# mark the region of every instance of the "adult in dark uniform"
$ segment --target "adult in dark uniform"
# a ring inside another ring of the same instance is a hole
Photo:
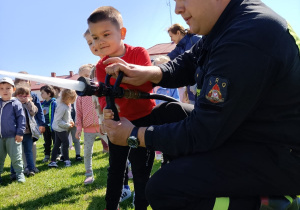
[[[177,104],[166,103],[153,110],[152,126],[136,128],[127,120],[123,118],[118,122],[110,120],[113,113],[109,110],[105,110],[105,128],[111,141],[119,145],[127,145],[128,137],[137,135],[139,146],[161,151],[165,154],[173,156],[174,160],[156,172],[148,183],[146,191],[147,197],[153,209],[213,209],[216,197],[231,197],[229,209],[258,209],[260,205],[260,196],[300,195],[300,61],[299,51],[300,40],[286,21],[259,0],[177,0],[175,12],[183,17],[193,33],[204,36],[190,51],[183,54],[172,61],[159,66],[145,67],[128,64],[117,58],[107,59],[106,64],[113,63],[105,70],[115,77],[121,69],[125,74],[123,82],[136,85],[149,81],[164,87],[173,88],[197,83],[198,92],[194,109],[190,112],[183,107],[175,113],[168,112],[168,106],[173,107]],[[175,123],[161,124],[170,121],[175,115],[185,119],[172,119]],[[137,141],[133,138],[129,138],[129,142]]]

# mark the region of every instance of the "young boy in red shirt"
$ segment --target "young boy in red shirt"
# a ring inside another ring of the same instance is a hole
[[[106,74],[103,62],[110,57],[121,57],[125,62],[146,66],[151,66],[151,61],[149,55],[145,49],[141,47],[133,47],[124,43],[126,32],[126,28],[123,27],[122,17],[119,11],[112,7],[108,6],[104,6],[95,10],[88,18],[88,26],[96,48],[101,55],[106,55],[103,59],[99,61],[96,67],[96,73],[98,81],[104,83]],[[154,158],[154,151],[148,151],[147,149],[139,147],[130,151],[130,147],[126,147],[114,145],[109,140],[109,162],[110,166],[108,172],[106,198],[106,210],[117,210],[120,198],[123,184],[124,174],[126,167],[127,156],[130,161],[132,166],[133,179],[135,191],[135,199],[134,204],[136,209],[147,209],[148,203],[145,196],[145,187],[150,175]],[[123,98],[114,100],[120,109],[119,116],[128,118],[135,126],[145,126],[149,124],[148,116],[155,105],[155,101],[151,99],[128,99]],[[125,89],[134,89],[139,91],[152,93],[152,83],[148,82],[140,86],[135,86],[124,84],[119,85]],[[105,97],[100,97],[99,102],[101,107],[106,107],[106,102]],[[117,81],[111,77],[111,84]]]

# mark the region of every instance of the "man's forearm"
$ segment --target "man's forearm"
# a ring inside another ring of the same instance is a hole
[[[149,78],[147,79],[151,82],[156,84],[160,82],[162,78],[163,75],[161,69],[159,67],[155,66],[151,66],[151,69],[148,70]]]

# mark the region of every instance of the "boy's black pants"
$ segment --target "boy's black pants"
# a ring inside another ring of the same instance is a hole
[[[109,165],[107,182],[106,201],[106,210],[116,210],[118,205],[122,190],[124,177],[124,173],[126,169],[126,165],[127,157],[131,163],[134,184],[135,198],[135,210],[146,210],[149,204],[146,198],[145,193],[145,188],[147,183],[150,176],[151,171],[154,159],[154,152],[140,147],[136,149],[131,149],[129,156],[128,157],[129,150],[129,146],[119,146],[112,144],[109,140]],[[174,122],[178,119],[183,118],[187,116],[186,112],[190,112],[193,108],[193,106],[186,104],[181,104],[179,107],[177,103],[172,103],[167,105],[163,104],[155,108],[151,114],[137,120],[132,121],[133,124],[138,127],[143,127],[162,123],[161,118],[165,114],[165,110],[168,109],[169,110],[168,117],[163,117],[165,122],[167,118],[170,122]],[[176,113],[180,113],[177,116]]]
[[[49,156],[50,158],[51,149],[52,141],[53,139],[53,146],[55,142],[55,133],[52,129],[52,132],[49,126],[46,126],[45,128],[45,132],[43,133],[44,139],[44,154]]]

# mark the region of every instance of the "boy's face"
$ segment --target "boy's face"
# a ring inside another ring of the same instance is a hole
[[[46,92],[43,90],[41,90],[41,97],[45,100],[47,101],[51,99],[51,95],[50,97],[51,94]]]
[[[91,52],[95,55],[101,57],[101,58],[104,57],[104,55],[103,57],[95,47],[95,44],[94,44],[92,36],[90,34],[86,34],[85,37],[86,40]]]
[[[12,97],[13,92],[14,94],[14,88],[11,84],[7,83],[0,83],[0,95],[2,99],[2,100],[6,101],[11,99]]]
[[[110,22],[112,21],[100,21],[96,23],[89,23],[89,29],[95,45],[95,49],[97,49],[101,55],[109,56],[112,57],[116,57],[124,55],[125,51],[125,50],[122,39],[123,41],[125,38],[126,33],[126,29],[124,28],[118,29],[115,25]]]

